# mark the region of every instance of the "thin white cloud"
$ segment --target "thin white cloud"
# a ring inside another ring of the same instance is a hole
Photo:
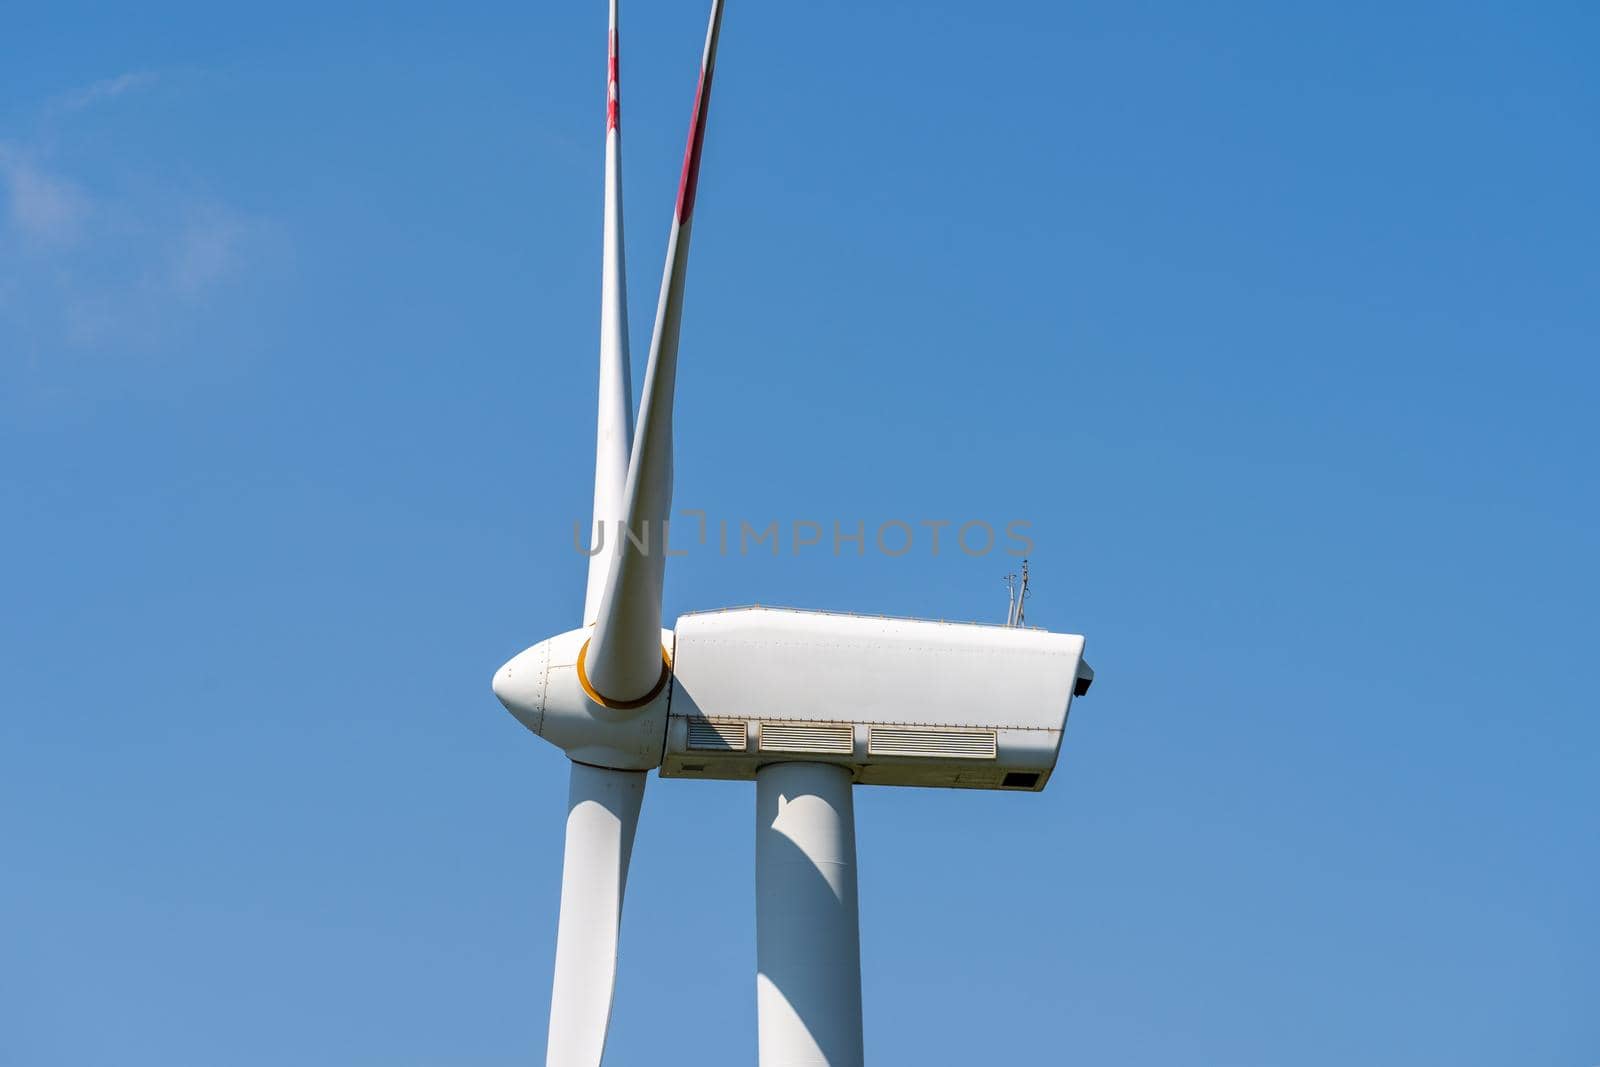
[[[45,108],[47,114],[69,114],[118,97],[130,91],[150,85],[157,80],[155,72],[141,71],[126,73],[71,90],[53,99]]]
[[[5,186],[6,217],[11,227],[25,239],[36,243],[59,246],[70,245],[80,236],[89,213],[89,200],[82,190],[69,180],[42,171],[16,146],[0,142],[0,179]]]
[[[169,256],[167,280],[174,292],[187,299],[195,299],[236,272],[242,265],[254,227],[252,222],[230,209],[213,203],[192,210],[176,237]]]
[[[96,165],[64,163],[85,156],[74,152],[74,115],[152,83],[155,74],[134,72],[88,85],[51,99],[37,113],[45,133],[28,140],[0,140],[0,308],[0,362],[26,351],[37,364],[52,352],[97,350],[122,353],[161,346],[193,325],[206,321],[217,305],[277,243],[275,229],[209,191],[185,190],[164,179],[160,164],[141,159],[138,173],[122,174],[123,160],[100,152]]]

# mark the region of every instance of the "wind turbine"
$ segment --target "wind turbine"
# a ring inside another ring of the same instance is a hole
[[[553,1067],[584,1067],[601,1062],[610,1018],[623,893],[648,770],[667,778],[755,780],[759,1062],[765,1065],[860,1065],[863,1059],[853,784],[1038,791],[1052,775],[1072,698],[1086,692],[1094,674],[1083,660],[1084,638],[1009,625],[993,626],[762,608],[691,613],[662,629],[662,590],[672,477],[672,415],[690,234],[724,4],[713,0],[636,427],[631,416],[622,225],[617,0],[610,3],[599,398],[593,518],[614,549],[591,555],[582,625],[520,652],[495,673],[492,690],[514,717],[570,757],[571,773],[547,1061]]]

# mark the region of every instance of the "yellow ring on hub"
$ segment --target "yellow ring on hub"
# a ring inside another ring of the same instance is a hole
[[[642,697],[634,700],[622,701],[614,700],[604,696],[591,684],[585,669],[586,654],[590,641],[586,639],[578,655],[576,665],[578,679],[581,687],[589,698],[601,706],[614,710],[635,710],[653,702],[663,690],[670,679],[672,667],[670,656],[665,647],[662,647],[662,672],[656,684]]]

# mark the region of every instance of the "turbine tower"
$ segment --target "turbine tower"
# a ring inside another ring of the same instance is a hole
[[[723,0],[713,0],[636,425],[632,416],[622,226],[618,3],[610,0],[601,335],[593,518],[609,548],[590,557],[582,626],[525,649],[496,671],[492,690],[518,721],[569,756],[571,772],[547,1060],[550,1067],[588,1067],[602,1060],[613,998],[621,906],[648,771],[669,778],[755,781],[759,1061],[767,1067],[857,1067],[863,1059],[853,788],[856,784],[1039,791],[1054,770],[1071,701],[1086,692],[1094,674],[1082,659],[1084,638],[1022,627],[1018,609],[999,627],[762,608],[691,613],[662,629],[662,593],[672,482],[672,412],[691,231],[723,11]]]

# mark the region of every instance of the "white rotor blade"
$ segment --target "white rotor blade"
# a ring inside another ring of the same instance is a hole
[[[672,482],[672,417],[679,337],[693,212],[723,8],[722,0],[713,0],[693,118],[689,133],[653,334],[640,413],[628,474],[626,493],[626,525],[638,542],[626,537],[620,542],[602,599],[595,629],[582,664],[593,692],[622,704],[650,697],[664,677],[661,643],[661,605],[665,558],[665,524],[670,514]]]
[[[604,547],[590,558],[583,621],[588,626],[596,621],[625,511],[626,479],[633,434],[630,357],[628,344],[621,179],[618,0],[611,0],[608,57],[607,121],[605,149],[602,303],[599,388],[592,536],[601,539]]]
[[[548,1067],[590,1067],[601,1064],[609,1023],[615,980],[619,928],[624,889],[647,773],[613,770],[572,763],[559,921],[547,1053]]]

